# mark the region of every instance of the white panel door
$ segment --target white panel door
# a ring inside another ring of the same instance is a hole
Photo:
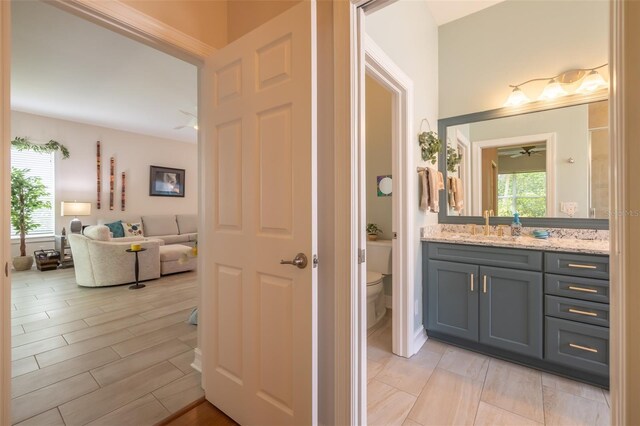
[[[207,60],[201,74],[203,100],[201,120],[204,184],[203,193],[204,234],[200,241],[205,257],[202,263],[202,358],[203,384],[207,399],[243,425],[304,425],[317,423],[317,274],[313,259],[316,249],[316,61],[315,2],[305,1],[220,50]],[[299,252],[306,255],[309,264],[304,268],[279,263],[282,259],[292,260]]]

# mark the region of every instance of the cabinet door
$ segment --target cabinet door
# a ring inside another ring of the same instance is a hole
[[[428,260],[428,281],[427,285],[428,293],[428,320],[427,329],[440,332],[474,341],[478,341],[478,266],[451,262]]]
[[[542,358],[543,327],[543,290],[542,273],[501,268],[480,267],[479,285],[480,295],[480,343],[538,358]]]

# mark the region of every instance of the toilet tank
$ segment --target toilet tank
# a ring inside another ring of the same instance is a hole
[[[392,274],[392,240],[379,240],[377,241],[367,241],[367,251],[366,255],[367,271],[377,272],[388,275],[388,274]]]

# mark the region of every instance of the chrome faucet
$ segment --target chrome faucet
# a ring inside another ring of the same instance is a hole
[[[483,216],[485,220],[484,231],[484,235],[486,236],[490,235],[489,220],[490,216],[494,215],[494,211],[491,209],[489,210],[485,210]]]

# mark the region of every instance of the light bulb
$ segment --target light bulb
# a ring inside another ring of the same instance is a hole
[[[584,79],[580,86],[576,92],[584,94],[591,93],[603,88],[608,87],[608,83],[604,79],[596,70],[592,70]]]
[[[563,96],[567,95],[567,93],[555,79],[551,79],[545,87],[542,93],[538,99],[541,100],[552,100],[557,98]]]
[[[507,100],[504,105],[505,107],[516,106],[529,102],[531,100],[523,93],[519,87],[515,87],[509,96]]]

